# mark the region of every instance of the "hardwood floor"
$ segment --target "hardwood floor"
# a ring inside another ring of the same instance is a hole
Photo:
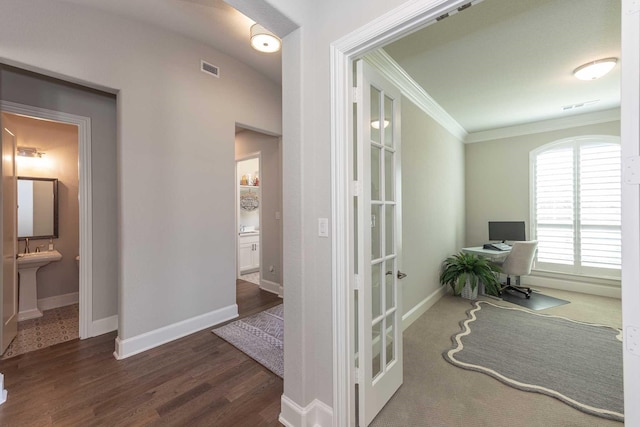
[[[119,362],[113,358],[115,332],[86,340],[75,340],[1,361],[0,370],[5,376],[5,387],[8,391],[8,399],[0,408],[0,426],[221,426],[279,426],[280,399],[284,381],[213,333],[209,328]],[[276,305],[282,300],[250,283],[237,280],[237,300],[241,318]]]

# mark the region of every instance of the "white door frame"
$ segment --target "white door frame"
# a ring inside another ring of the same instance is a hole
[[[91,166],[91,118],[7,101],[0,101],[0,111],[41,119],[75,125],[78,129],[79,169],[79,253],[80,257],[79,270],[79,334],[81,340],[93,336],[92,295],[92,217]],[[75,256],[72,254],[63,254],[63,256]]]
[[[352,363],[353,356],[353,337],[352,328],[354,315],[350,297],[352,290],[352,249],[353,223],[350,217],[350,200],[353,189],[349,174],[352,149],[352,131],[353,61],[364,55],[430,23],[435,22],[435,18],[470,1],[468,0],[420,0],[407,2],[331,44],[331,117],[332,255],[333,343],[333,426],[353,425],[355,417],[354,391],[355,375]],[[638,156],[638,53],[640,42],[637,34],[640,24],[637,1],[623,0],[623,36],[622,119],[622,145],[627,155]],[[632,211],[626,216],[623,208],[623,227],[627,226],[632,237],[623,242],[623,259],[629,259],[629,271],[623,270],[623,306],[627,313],[623,321],[624,325],[633,321],[636,326],[640,325],[640,316],[636,310],[640,302],[638,283],[640,276],[638,261],[640,257],[640,232],[637,225],[640,214],[638,189],[623,191],[623,201]],[[638,396],[639,386],[630,384],[633,377],[628,365],[636,355],[629,355],[628,349],[625,353],[625,397],[627,404],[625,416],[629,424],[640,423],[640,408],[629,404]],[[640,374],[640,362],[634,359],[633,376]]]

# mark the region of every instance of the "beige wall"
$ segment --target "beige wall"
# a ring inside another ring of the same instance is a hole
[[[488,221],[526,221],[526,237],[530,236],[529,224],[530,220],[529,179],[529,152],[536,148],[560,139],[583,135],[620,135],[620,122],[616,121],[548,132],[539,133],[465,145],[466,193],[466,246],[480,245],[488,241]]]
[[[282,241],[281,237],[282,223],[281,219],[276,219],[276,212],[282,217],[282,172],[280,142],[279,138],[248,130],[244,130],[236,134],[235,151],[236,158],[241,158],[247,155],[260,152],[261,158],[261,164],[259,177],[262,196],[260,207],[263,221],[260,225],[260,240],[262,279],[282,285]],[[274,272],[269,271],[269,266],[274,266]]]
[[[39,269],[37,273],[38,299],[78,292],[79,274],[75,259],[79,252],[78,158],[78,130],[76,126],[40,120],[9,114],[4,114],[11,117],[7,124],[16,136],[17,146],[35,147],[46,153],[42,159],[22,158],[17,156],[17,175],[27,177],[58,178],[59,237],[53,240],[55,248],[64,256],[61,261],[51,263]],[[48,239],[43,240],[30,240],[30,250],[34,252],[37,245],[44,251],[48,250]],[[24,241],[19,241],[19,252],[24,251]]]
[[[404,303],[403,312],[407,312],[441,287],[438,280],[441,262],[448,256],[458,251],[464,243],[465,228],[464,215],[464,150],[463,143],[459,141],[410,101],[403,97],[402,102],[402,236],[402,271],[407,274],[401,285]]]

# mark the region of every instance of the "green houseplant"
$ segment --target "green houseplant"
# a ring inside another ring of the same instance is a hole
[[[461,252],[457,254],[449,257],[444,261],[440,279],[442,285],[450,285],[453,291],[454,295],[462,295],[470,299],[474,299],[477,294],[477,288],[480,282],[484,284],[486,294],[498,296],[500,292],[500,283],[495,273],[500,271],[500,267],[492,263],[487,259],[474,254]],[[467,286],[470,288],[467,290],[473,292],[473,297],[467,296],[463,290]]]

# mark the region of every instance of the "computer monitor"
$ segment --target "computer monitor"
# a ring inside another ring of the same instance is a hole
[[[525,232],[525,221],[488,221],[489,235],[489,240],[494,241],[526,241]]]

